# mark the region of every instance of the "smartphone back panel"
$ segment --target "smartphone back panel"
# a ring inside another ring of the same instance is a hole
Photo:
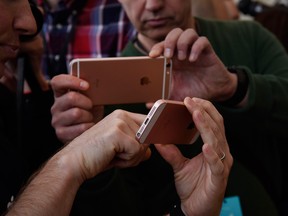
[[[113,58],[98,58],[74,59],[70,64],[70,70],[72,75],[79,77],[89,82],[90,86],[88,91],[84,92],[92,101],[94,105],[124,104],[131,103],[138,103],[153,102],[162,98],[168,98],[169,96],[170,76],[172,68],[171,62],[162,57],[158,58],[142,57],[117,57]]]
[[[192,116],[186,107],[183,102],[167,100],[158,100],[153,106],[147,116],[140,128],[136,134],[136,137],[140,143],[146,143],[153,144],[157,143],[166,144],[190,144],[194,142],[197,138],[199,134],[197,129],[194,124]]]

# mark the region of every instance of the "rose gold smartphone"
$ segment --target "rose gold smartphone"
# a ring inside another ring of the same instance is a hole
[[[136,134],[136,139],[141,143],[156,144],[154,143],[169,144],[192,144],[197,138],[199,134],[197,128],[196,128],[192,119],[192,116],[186,107],[183,102],[178,101],[166,100],[161,99],[156,101]]]
[[[124,104],[131,103],[140,103],[153,102],[159,99],[167,99],[169,96],[169,91],[171,79],[172,65],[172,61],[162,57],[156,58],[144,57],[128,57],[94,58],[75,59],[70,62],[70,73],[89,82],[90,86],[87,92],[84,92],[92,101],[94,105]]]

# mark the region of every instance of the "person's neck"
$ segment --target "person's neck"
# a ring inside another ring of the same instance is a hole
[[[159,40],[153,39],[150,38],[138,32],[137,37],[138,42],[140,42],[142,47],[143,48],[148,52],[150,51],[153,46],[157,43],[158,43],[165,39],[165,38]],[[185,26],[181,27],[184,31],[184,29],[192,28],[196,30],[196,22],[194,17],[191,17],[190,21]]]
[[[138,43],[142,44],[140,46],[142,50],[143,53],[143,51],[145,52],[149,53],[149,52],[154,45],[159,42],[158,40],[154,40],[140,33],[138,33],[137,37]]]

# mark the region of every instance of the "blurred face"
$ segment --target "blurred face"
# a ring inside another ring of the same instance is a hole
[[[169,31],[176,27],[184,28],[191,27],[191,4],[192,0],[119,0],[126,12],[129,18],[139,33],[147,37],[156,41],[160,41],[163,40]]]
[[[5,63],[10,59],[16,58],[18,51],[20,42],[19,41],[19,35],[30,35],[36,32],[36,23],[33,16],[29,5],[28,0],[0,0],[0,18],[1,22],[0,27],[0,79],[3,75],[4,67]]]

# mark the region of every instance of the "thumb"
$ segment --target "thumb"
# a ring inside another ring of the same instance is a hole
[[[164,51],[164,42],[162,42],[164,41],[160,42],[154,45],[150,51],[149,53],[149,57],[154,58],[158,57],[162,55]]]
[[[163,158],[163,159],[171,165],[174,171],[181,169],[181,166],[186,159],[175,145],[171,144],[155,144],[155,147],[159,153]]]

